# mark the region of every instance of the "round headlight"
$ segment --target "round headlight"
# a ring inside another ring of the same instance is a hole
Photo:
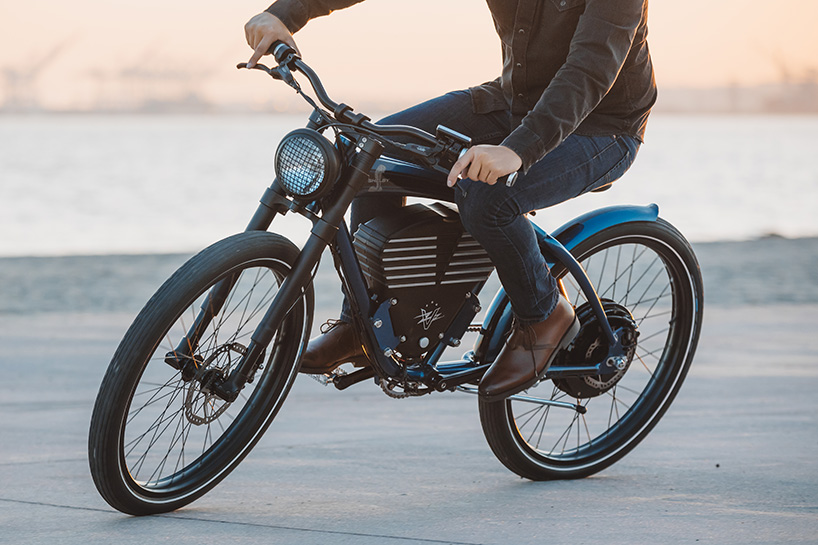
[[[283,138],[276,152],[275,167],[278,180],[287,192],[300,200],[315,200],[327,192],[336,181],[340,170],[339,152],[328,140],[315,130],[309,129],[297,129]]]

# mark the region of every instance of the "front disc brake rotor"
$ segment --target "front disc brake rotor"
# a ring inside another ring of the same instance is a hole
[[[224,380],[229,374],[233,364],[238,362],[246,352],[246,347],[237,343],[227,343],[214,350],[197,372],[196,376],[188,384],[184,407],[187,420],[197,426],[213,422],[227,410],[231,403],[223,400],[211,392],[210,388],[215,380]],[[232,354],[238,354],[238,359]]]

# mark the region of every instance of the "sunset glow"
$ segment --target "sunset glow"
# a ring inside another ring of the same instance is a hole
[[[13,84],[48,108],[90,109],[144,90],[149,85],[172,94],[192,89],[201,99],[218,104],[261,105],[276,103],[281,110],[297,103],[289,90],[272,85],[255,74],[240,73],[232,67],[251,53],[244,42],[243,24],[250,16],[266,7],[265,3],[178,0],[174,2],[146,0],[137,4],[122,1],[78,0],[69,3],[47,0],[30,3],[4,1],[0,21],[0,99],[8,99]],[[386,0],[373,0],[310,23],[296,38],[306,59],[319,70],[329,88],[341,97],[389,109],[494,78],[499,72],[500,50],[487,7],[480,0],[414,0],[410,9]],[[660,88],[750,85],[797,77],[817,69],[818,34],[812,28],[818,17],[818,5],[812,0],[787,0],[759,3],[744,0],[694,1],[681,2],[656,1],[651,4],[650,41]]]

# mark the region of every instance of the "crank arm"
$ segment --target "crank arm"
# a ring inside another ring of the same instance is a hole
[[[587,411],[587,407],[578,404],[554,400],[550,400],[517,394],[510,396],[507,399],[542,405],[552,406],[574,410],[574,411],[584,415]],[[469,386],[458,386],[455,390],[463,392],[477,395],[479,390],[475,387]]]

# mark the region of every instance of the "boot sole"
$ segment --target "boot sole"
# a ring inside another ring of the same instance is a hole
[[[370,364],[369,360],[363,356],[346,359],[335,363],[329,366],[321,368],[307,368],[301,367],[298,373],[318,375],[331,373],[337,368],[345,363],[351,363],[356,367],[361,368],[369,366]]]
[[[525,390],[537,383],[548,371],[557,353],[571,344],[578,333],[580,329],[579,319],[575,316],[573,321],[559,342],[557,348],[553,351],[544,368],[537,376],[507,391],[489,395],[481,394],[479,399],[488,402],[500,401]]]

